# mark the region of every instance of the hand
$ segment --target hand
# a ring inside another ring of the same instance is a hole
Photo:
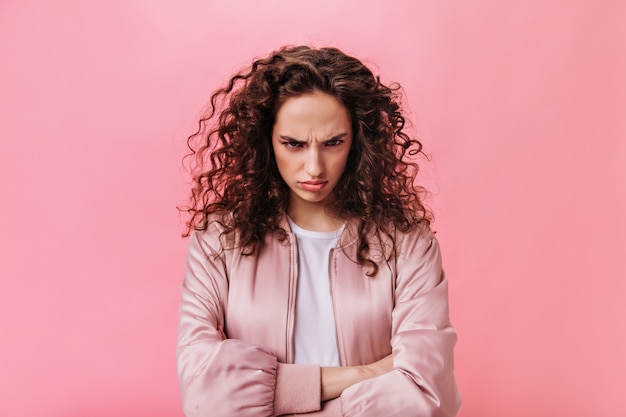
[[[364,380],[382,375],[393,370],[393,359],[391,354],[378,361],[371,364],[360,366],[336,367],[321,367],[321,397],[322,401],[330,400],[339,396],[348,387]]]
[[[217,329],[221,337],[222,342],[223,341],[227,339],[227,337],[224,331],[222,326],[220,325],[219,324]]]
[[[379,376],[392,371],[393,369],[393,359],[391,354],[375,362],[364,366],[367,372],[371,373],[373,377]]]

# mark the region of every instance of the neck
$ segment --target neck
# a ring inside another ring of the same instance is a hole
[[[344,223],[344,219],[341,218],[333,213],[326,205],[310,204],[299,204],[292,202],[289,207],[288,214],[292,221],[300,227],[307,230],[323,232],[338,230]]]

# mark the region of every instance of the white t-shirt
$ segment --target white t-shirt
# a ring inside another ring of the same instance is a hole
[[[319,232],[302,229],[289,219],[290,226],[297,239],[299,260],[295,325],[295,364],[318,364],[322,366],[340,366],[337,344],[336,329],[331,294],[329,268],[330,251],[337,246],[343,227],[336,231],[328,232]]]

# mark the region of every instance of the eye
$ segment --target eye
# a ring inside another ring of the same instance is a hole
[[[293,140],[290,140],[282,142],[284,146],[291,149],[296,148],[302,147],[303,146],[302,142],[300,142]]]
[[[343,140],[339,139],[330,139],[323,144],[328,147],[332,147],[340,145],[342,142],[343,144]]]

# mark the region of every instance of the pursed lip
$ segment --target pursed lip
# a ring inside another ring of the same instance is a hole
[[[309,191],[318,191],[325,187],[328,182],[329,181],[323,180],[313,180],[309,181],[300,181],[299,183],[302,188]]]

